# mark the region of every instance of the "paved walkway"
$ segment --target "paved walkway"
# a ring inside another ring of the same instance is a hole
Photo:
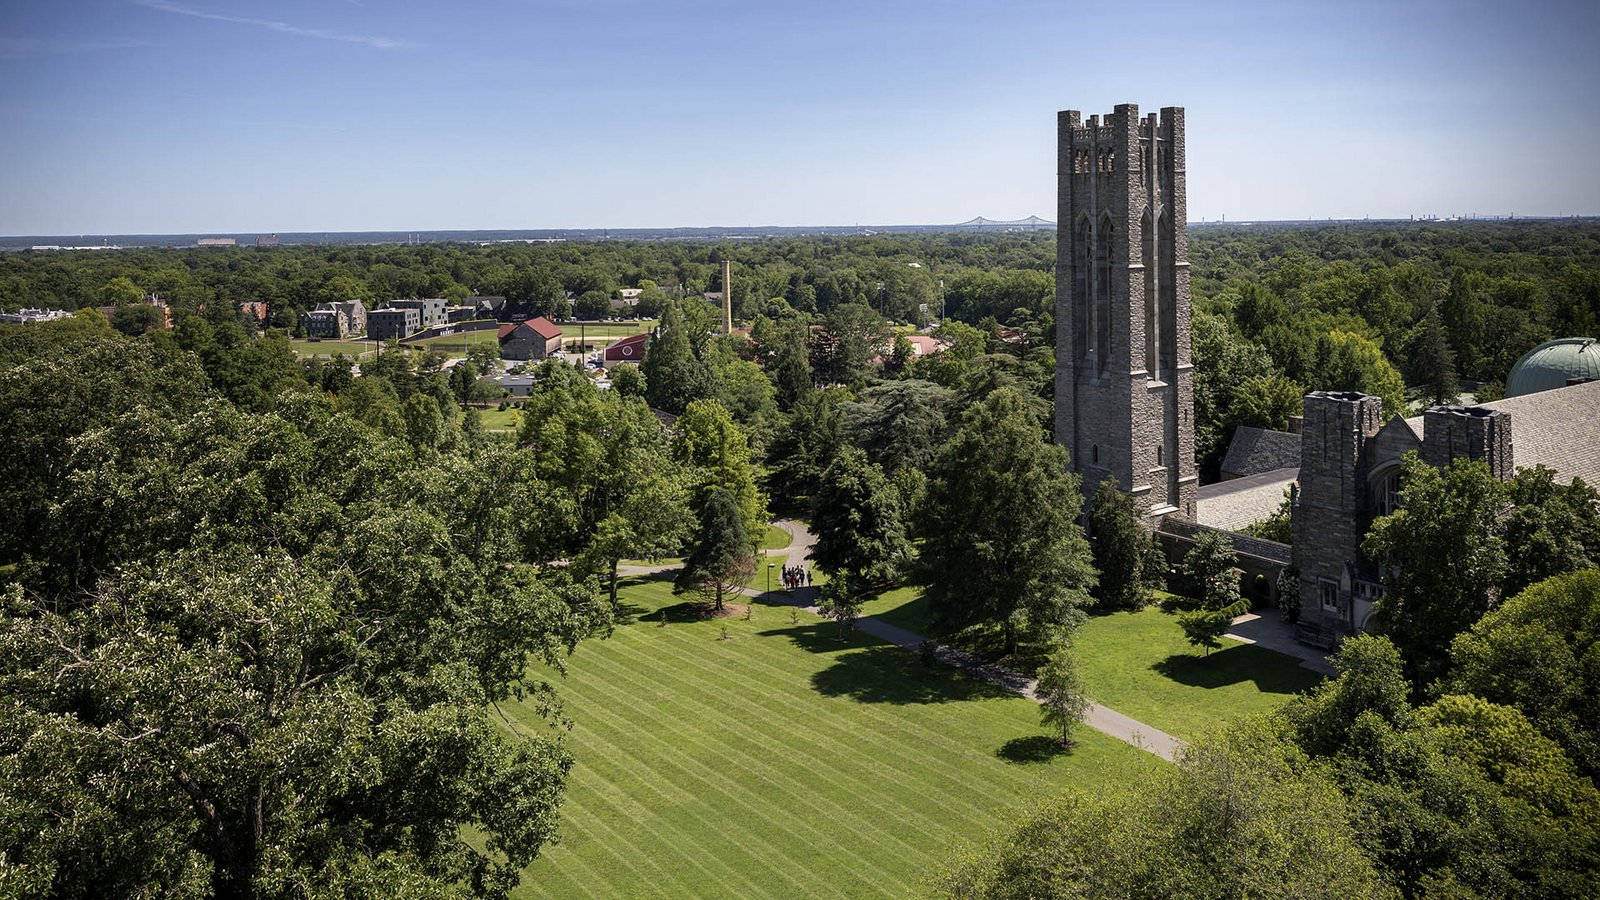
[[[1226,636],[1303,660],[1301,666],[1330,676],[1335,673],[1323,652],[1297,642],[1292,626],[1276,617],[1248,613],[1235,619]],[[1170,761],[1177,759],[1185,744],[1174,736],[1092,701],[1084,725]],[[934,643],[934,656],[940,661],[1035,701],[1035,679],[987,662],[963,650]],[[855,627],[862,632],[908,650],[919,651],[926,639],[921,635],[869,616],[856,619]],[[793,565],[808,559],[816,539],[802,523],[794,520],[780,520],[773,523],[793,536],[789,548],[765,551],[769,555],[786,555]],[[774,591],[770,596],[821,616],[816,604],[819,589],[805,588],[789,593]],[[620,565],[619,574],[630,576],[660,575],[681,565],[676,561],[651,565]],[[761,590],[743,589],[741,593],[754,597],[766,596]]]
[[[1169,761],[1176,760],[1184,745],[1179,739],[1100,704],[1091,703],[1083,724]],[[1035,694],[1036,681],[1022,674],[988,663],[965,651],[935,643],[934,654],[938,660],[1037,702]],[[909,650],[918,651],[927,639],[921,635],[872,617],[860,617],[855,622],[855,627],[862,632]],[[806,559],[816,539],[798,522],[785,520],[774,523],[794,536],[794,541],[788,551],[792,560]],[[815,588],[804,588],[787,595],[775,592],[771,595],[821,616],[815,603],[820,590]],[[747,589],[743,592],[750,596],[763,596],[762,592]]]
[[[1276,613],[1263,616],[1253,613],[1247,613],[1234,619],[1226,636],[1247,644],[1253,644],[1286,655],[1302,659],[1301,666],[1324,675],[1332,676],[1337,673],[1328,661],[1326,652],[1300,643],[1295,637],[1293,625],[1284,621]]]

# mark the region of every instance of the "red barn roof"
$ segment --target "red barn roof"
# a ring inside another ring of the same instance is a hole
[[[642,358],[645,345],[650,338],[650,333],[641,333],[616,340],[604,349],[604,359],[609,360],[631,362],[639,362]]]
[[[561,329],[545,317],[540,316],[517,323],[509,323],[501,325],[498,329],[498,338],[503,342],[517,330],[525,326],[547,341],[563,334]]]
[[[564,332],[545,317],[540,316],[528,320],[523,323],[542,337],[548,340],[559,336]]]

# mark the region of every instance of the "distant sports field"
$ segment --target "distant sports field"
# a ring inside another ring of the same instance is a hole
[[[375,352],[380,346],[378,342],[368,341],[349,341],[327,340],[314,341],[301,339],[290,340],[291,348],[302,357],[331,357],[339,353],[352,358]]]

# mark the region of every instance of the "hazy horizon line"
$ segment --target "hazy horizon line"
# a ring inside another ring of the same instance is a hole
[[[729,231],[747,229],[943,228],[1026,227],[1040,230],[1055,229],[1055,220],[1024,224],[1026,218],[997,220],[980,216],[987,224],[971,225],[964,221],[946,222],[757,224],[597,225],[440,227],[417,226],[249,229],[221,229],[190,231],[43,231],[0,234],[0,239],[13,240],[25,238],[112,236],[148,237],[208,237],[384,233],[559,232],[709,230]],[[1351,217],[1271,218],[1231,217],[1188,219],[1186,225],[1323,223],[1492,221],[1539,220],[1543,221],[1600,218],[1600,213],[1475,213],[1442,215],[1387,215]]]

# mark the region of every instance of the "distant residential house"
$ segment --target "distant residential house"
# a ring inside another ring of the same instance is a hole
[[[631,312],[638,306],[643,290],[639,288],[622,288],[617,292],[617,296],[610,300],[610,307],[613,311],[625,313]]]
[[[387,306],[394,309],[416,309],[420,316],[420,328],[428,328],[438,325],[446,324],[448,320],[446,312],[448,301],[443,298],[429,298],[427,299],[408,299],[391,301]]]
[[[502,318],[502,314],[505,308],[506,297],[497,295],[480,295],[469,298],[470,302],[477,308],[476,318]]]
[[[421,312],[414,308],[382,308],[371,310],[367,315],[367,334],[370,339],[375,340],[402,339],[421,330]]]
[[[24,308],[14,312],[0,313],[0,322],[28,324],[55,320],[72,316],[72,311],[59,309]]]
[[[478,311],[476,306],[470,305],[453,305],[446,307],[446,322],[453,323],[478,318]]]
[[[651,337],[650,333],[642,333],[618,339],[603,349],[602,366],[607,369],[623,363],[641,363]]]
[[[521,360],[542,359],[547,358],[559,352],[563,342],[563,331],[542,315],[519,323],[506,323],[498,329],[501,358]]]
[[[162,317],[159,327],[164,330],[170,330],[172,326],[172,319],[171,310],[166,301],[154,294],[147,294],[139,304],[129,304],[134,306],[141,305],[146,305],[154,307],[160,310]],[[118,306],[111,306],[97,307],[98,311],[102,313],[108,321],[114,322],[118,311]]]

